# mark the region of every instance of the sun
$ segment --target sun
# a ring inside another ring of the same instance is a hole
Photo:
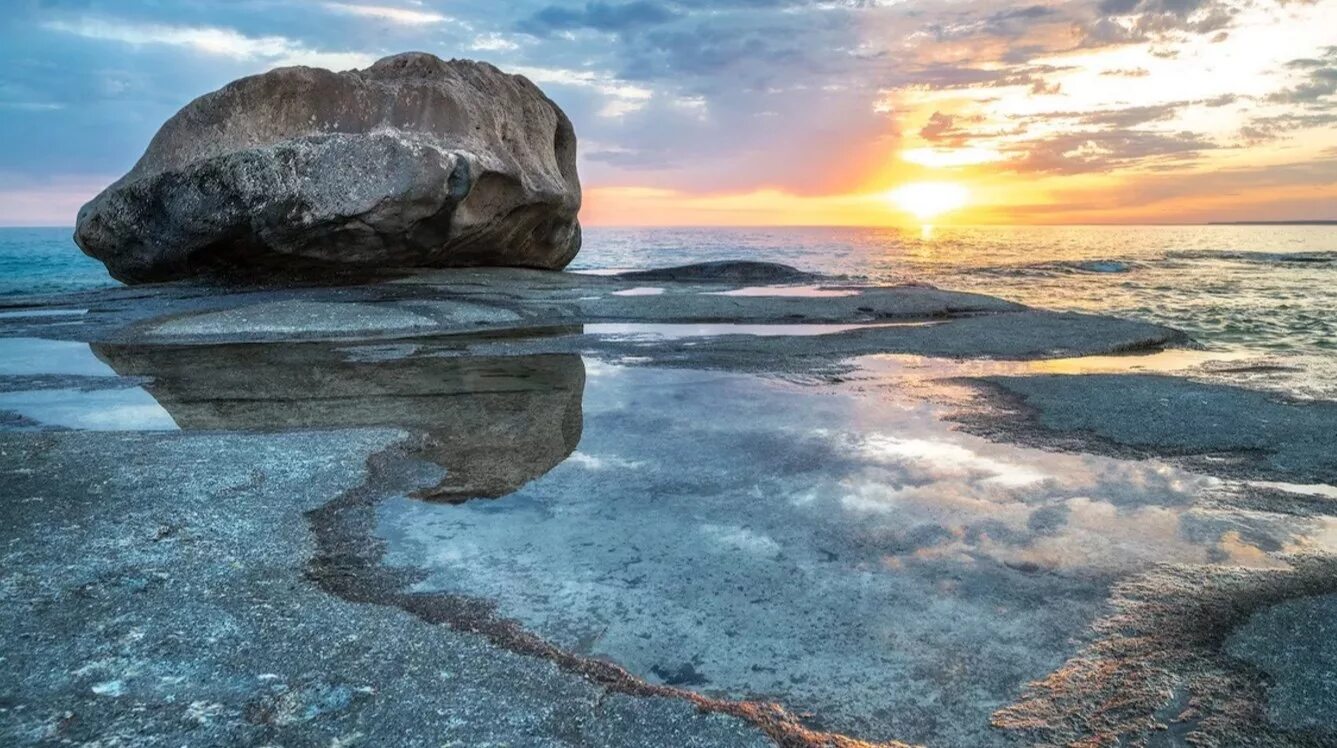
[[[960,209],[967,204],[970,193],[964,186],[950,182],[916,182],[906,184],[887,193],[887,198],[899,208],[914,215],[922,221],[931,219],[944,213]]]

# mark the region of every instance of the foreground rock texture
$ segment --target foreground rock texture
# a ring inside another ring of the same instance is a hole
[[[1181,332],[1141,322],[1033,309],[997,298],[915,285],[870,287],[767,263],[724,262],[607,276],[508,268],[397,270],[346,284],[214,288],[187,282],[0,301],[0,637],[16,645],[0,649],[0,745],[454,745],[864,748],[1105,745],[1337,746],[1333,689],[1337,502],[1288,483],[1332,480],[1337,407],[1200,381]],[[1057,372],[1158,371],[1171,366],[1191,377]]]
[[[577,254],[582,239],[577,216],[581,201],[574,130],[566,115],[526,78],[506,74],[489,64],[411,53],[385,58],[365,70],[336,73],[318,68],[290,67],[239,80],[193,101],[164,125],[134,168],[80,210],[74,239],[84,252],[104,262],[113,276],[125,282],[150,282],[210,274],[267,275],[276,272],[387,267],[510,266],[561,269]]]

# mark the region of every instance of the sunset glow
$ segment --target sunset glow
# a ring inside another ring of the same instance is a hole
[[[904,185],[888,193],[889,200],[902,210],[912,214],[920,220],[927,220],[964,207],[969,199],[969,191],[961,185],[948,182],[923,182]]]
[[[1286,2],[1279,0],[1071,0],[1060,2],[909,0],[893,3],[727,3],[718,7],[676,2],[552,3],[411,2],[311,3],[279,0],[259,6],[215,1],[129,10],[126,4],[93,0],[78,4],[20,4],[0,19],[0,55],[14,71],[58,53],[66,63],[33,70],[22,85],[0,84],[0,138],[11,145],[0,160],[0,223],[68,223],[80,204],[133,164],[159,123],[200,92],[279,65],[356,68],[399,48],[482,59],[531,79],[561,105],[577,126],[586,224],[892,224],[946,210],[954,223],[1184,222],[1337,217],[1337,32],[1332,1]],[[912,183],[952,183],[969,191],[969,206],[933,198],[886,201],[885,194]]]

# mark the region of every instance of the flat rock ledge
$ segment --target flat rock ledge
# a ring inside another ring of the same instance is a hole
[[[984,392],[994,408],[964,412],[958,417],[968,430],[1005,440],[1021,442],[1045,448],[1097,453],[1133,459],[1159,458],[1176,461],[1193,470],[1251,480],[1299,485],[1337,483],[1337,454],[1331,441],[1337,430],[1337,403],[1329,401],[1299,401],[1268,392],[1165,375],[1143,374],[1044,375],[983,377],[970,381]],[[1294,494],[1286,501],[1268,497],[1270,508],[1297,502]],[[1314,499],[1312,503],[1337,505],[1333,499]]]
[[[220,288],[174,283],[11,301],[8,308],[27,314],[5,319],[0,334],[119,344],[181,344],[447,337],[470,352],[519,353],[623,352],[663,364],[691,358],[693,365],[790,370],[826,366],[841,359],[876,353],[900,353],[963,358],[1050,358],[1145,350],[1189,342],[1181,332],[1154,324],[1083,314],[1050,312],[983,295],[942,290],[922,285],[862,286],[769,263],[730,262],[688,266],[610,276],[503,268],[423,270],[335,287]],[[73,309],[87,311],[76,317],[64,313]]]

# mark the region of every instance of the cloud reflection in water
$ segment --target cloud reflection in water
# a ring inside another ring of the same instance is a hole
[[[1065,660],[1103,605],[1112,582],[1159,562],[1276,565],[1271,553],[1306,543],[1333,544],[1329,524],[1312,519],[1208,509],[1196,503],[1223,483],[1155,462],[1052,453],[995,443],[951,430],[938,407],[889,387],[854,395],[715,373],[645,369],[587,363],[584,434],[574,458],[506,498],[445,508],[404,500],[382,504],[379,531],[388,541],[390,563],[423,569],[422,590],[439,590],[497,601],[499,612],[560,645],[614,660],[646,678],[690,669],[706,680],[693,688],[738,696],[762,694],[819,714],[824,726],[865,738],[989,746],[1002,738],[988,728],[989,714]]]

